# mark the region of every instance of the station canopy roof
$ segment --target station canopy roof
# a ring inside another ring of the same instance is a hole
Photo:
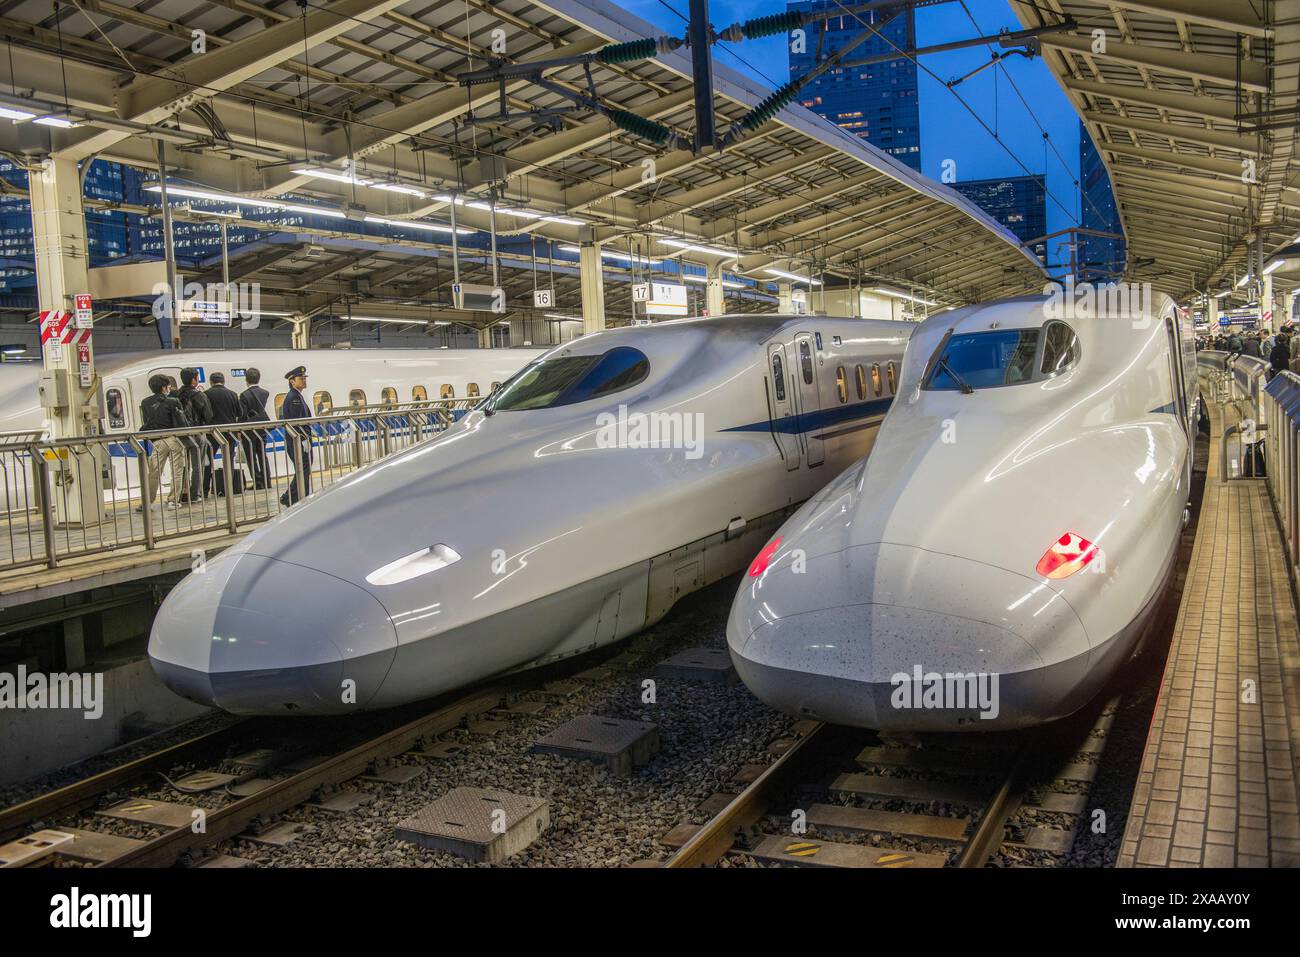
[[[156,171],[161,140],[174,203],[191,202],[178,218],[202,218],[217,209],[241,214],[227,221],[265,230],[265,241],[244,246],[232,267],[235,278],[264,283],[263,302],[309,312],[417,308],[426,316],[482,323],[499,317],[450,311],[450,236],[426,228],[449,223],[449,198],[458,194],[457,225],[467,230],[461,251],[461,281],[487,283],[492,273],[486,240],[489,190],[496,188],[498,248],[511,311],[532,309],[533,257],[584,238],[599,240],[608,254],[634,249],[660,262],[678,259],[703,267],[721,262],[726,276],[760,285],[728,289],[728,309],[770,311],[776,306],[773,271],[896,288],[947,306],[1041,288],[1047,277],[1039,261],[1010,232],[959,194],[796,104],[721,153],[659,147],[525,77],[465,88],[458,75],[490,65],[494,41],[509,64],[583,54],[659,32],[606,0],[335,0],[323,3],[175,0],[133,5],[93,0],[51,7],[46,0],[7,2],[0,20],[13,82],[0,85],[0,106],[50,116],[55,122],[2,124],[0,147],[13,155],[95,157]],[[662,124],[689,141],[695,114],[688,49],[626,63],[590,62],[590,83],[580,62],[545,73],[552,85],[592,93],[602,105]],[[771,92],[718,62],[713,76],[718,127],[727,128]],[[629,312],[628,261],[608,256],[605,291],[610,318]],[[574,310],[580,294],[575,256],[537,266],[554,274],[559,309]],[[278,227],[252,200],[328,209],[324,219],[289,210]],[[243,198],[244,205],[184,196],[181,189]],[[385,219],[384,235],[351,226]],[[208,261],[203,279],[220,278],[219,262]],[[193,52],[201,29],[207,53]]]
[[[1252,268],[1249,258],[1253,236],[1260,234],[1266,264],[1278,249],[1293,242],[1300,231],[1300,188],[1294,186],[1297,78],[1300,73],[1300,4],[1293,0],[1032,0],[1011,0],[1012,7],[1026,28],[1058,23],[1067,15],[1078,23],[1077,31],[1041,35],[1044,57],[1083,119],[1109,171],[1128,244],[1131,275],[1179,298],[1194,292],[1229,290]]]

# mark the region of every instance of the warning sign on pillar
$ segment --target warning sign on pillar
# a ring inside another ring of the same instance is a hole
[[[84,388],[90,387],[93,380],[90,345],[88,341],[77,343],[77,353],[80,385]]]
[[[62,358],[62,335],[69,318],[69,314],[55,310],[40,313],[40,337],[42,346],[45,350],[48,359],[53,362],[59,362]]]
[[[76,294],[74,298],[75,302],[75,329],[92,329],[93,323],[92,298],[90,294]]]

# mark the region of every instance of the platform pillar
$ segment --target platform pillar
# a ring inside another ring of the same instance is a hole
[[[42,402],[54,438],[65,439],[96,434],[100,431],[99,384],[94,365],[91,321],[86,310],[77,318],[76,295],[89,295],[88,258],[81,181],[76,160],[50,156],[28,173],[38,301],[42,320]],[[50,461],[52,487],[48,489],[58,524],[78,526],[97,523],[103,519],[101,472],[104,457],[99,446],[87,446],[84,451],[70,449]]]
[[[583,242],[580,247],[579,261],[582,307],[583,333],[587,334],[605,329],[605,308],[603,284],[603,269],[601,253],[601,244],[593,242]]]
[[[714,263],[709,266],[706,287],[706,307],[708,316],[719,316],[725,314],[725,295],[722,274],[722,268],[720,263]]]
[[[492,325],[488,325],[476,330],[478,339],[478,344],[479,348],[488,349],[492,348]]]
[[[1273,293],[1273,280],[1271,274],[1264,274],[1263,279],[1263,290],[1260,301],[1260,320],[1259,327],[1272,326],[1276,320],[1275,305]]]
[[[291,348],[295,350],[304,350],[310,348],[311,332],[311,318],[300,313],[296,313],[289,318],[292,324],[291,337]]]
[[[781,314],[793,314],[795,310],[793,299],[793,283],[786,281],[780,281],[778,284],[778,312]]]

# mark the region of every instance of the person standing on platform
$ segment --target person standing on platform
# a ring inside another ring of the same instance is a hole
[[[1260,338],[1261,334],[1253,332],[1248,332],[1243,339],[1242,348],[1242,354],[1258,358],[1261,356]]]
[[[255,489],[266,489],[269,484],[269,466],[265,449],[266,432],[257,424],[271,421],[265,409],[270,393],[260,386],[260,370],[250,367],[245,372],[247,387],[239,396],[240,422],[255,424],[253,428],[243,433],[243,444],[253,477]]]
[[[1270,354],[1269,359],[1271,366],[1270,379],[1281,371],[1285,371],[1289,368],[1290,350],[1290,344],[1287,336],[1283,333],[1278,333],[1275,344]]]
[[[202,503],[204,492],[211,493],[212,451],[205,435],[193,435],[185,440],[190,448],[192,474],[189,485],[189,502]],[[202,427],[211,424],[211,409],[206,396],[197,387],[197,369],[187,367],[180,371],[181,385],[177,396],[191,426]]]
[[[231,425],[240,422],[240,405],[239,396],[225,386],[225,375],[220,372],[214,372],[210,378],[211,387],[206,394],[211,411],[213,425]],[[234,493],[242,492],[241,468],[236,461],[231,461],[230,473],[236,483]],[[223,456],[228,448],[234,456],[238,447],[233,442],[227,447],[224,443],[230,439],[230,434],[225,434],[221,440]],[[223,494],[223,480],[214,474],[214,483],[219,494]]]
[[[280,497],[281,504],[287,507],[311,494],[311,467],[312,459],[310,426],[295,426],[286,424],[284,429],[286,450],[294,469],[294,478],[290,486]],[[312,417],[312,410],[303,392],[307,384],[307,372],[304,366],[298,366],[284,375],[290,387],[281,409],[281,418],[286,421]]]
[[[188,455],[179,437],[165,436],[152,441],[152,452],[147,470],[150,502],[157,502],[163,469],[170,463],[172,480],[166,506],[170,508],[179,508],[179,500],[187,481]],[[167,375],[155,374],[147,380],[152,394],[141,402],[141,432],[152,432],[183,428],[187,425],[179,400],[170,395],[171,384]],[[136,507],[136,511],[143,511],[143,503]]]

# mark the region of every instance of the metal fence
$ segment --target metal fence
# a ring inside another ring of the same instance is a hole
[[[461,398],[342,410],[309,419],[190,428],[146,433],[124,433],[55,440],[45,439],[37,432],[0,433],[0,464],[3,468],[3,498],[0,502],[0,571],[39,564],[51,568],[68,559],[139,545],[151,550],[166,541],[203,532],[238,530],[267,520],[299,499],[381,458],[423,442],[444,430],[480,399]]]

